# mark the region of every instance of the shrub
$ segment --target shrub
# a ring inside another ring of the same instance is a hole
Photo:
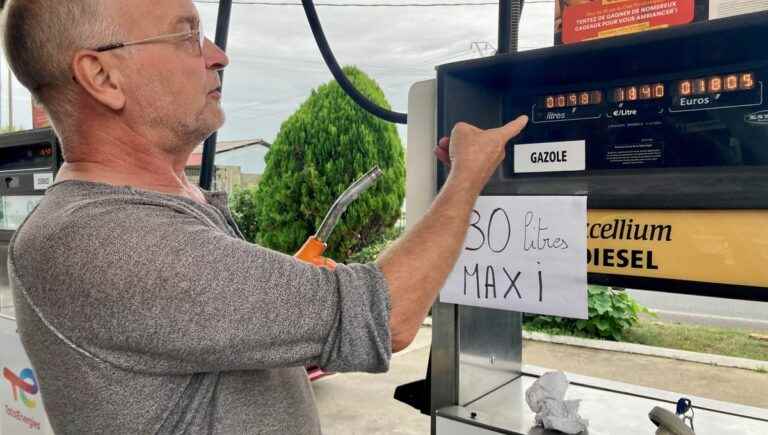
[[[257,219],[257,194],[258,186],[248,186],[246,187],[236,186],[230,196],[230,208],[237,224],[239,228],[247,240],[254,242],[257,240],[257,236],[258,226],[256,225]]]
[[[349,262],[362,263],[369,263],[375,261],[379,256],[388,246],[402,235],[404,231],[404,227],[400,226],[396,226],[385,231],[380,240],[375,241],[366,247],[351,256],[348,260]]]
[[[639,304],[623,289],[591,285],[588,288],[588,319],[584,320],[549,316],[530,316],[525,319],[526,328],[554,334],[575,335],[620,341],[626,331],[638,322],[640,313],[650,313],[647,309]]]

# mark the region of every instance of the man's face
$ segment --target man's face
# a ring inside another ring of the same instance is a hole
[[[126,104],[123,114],[134,127],[169,152],[189,150],[224,124],[224,114],[221,108],[220,80],[217,71],[228,64],[227,56],[206,39],[202,51],[196,38],[188,38],[138,45],[121,49],[121,71],[123,75]],[[128,37],[132,41],[163,35],[185,32],[196,29],[200,18],[191,0],[133,0],[129,2],[112,0],[109,13],[115,13]]]

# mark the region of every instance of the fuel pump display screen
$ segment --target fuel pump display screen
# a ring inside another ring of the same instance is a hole
[[[9,221],[3,224],[3,217],[13,220],[9,213],[16,209],[14,205],[16,200],[7,198],[12,197],[19,198],[30,195],[40,195],[53,183],[55,174],[61,162],[58,141],[52,129],[32,129],[0,135],[0,202],[5,201],[5,205],[0,204],[0,209],[5,208],[7,213],[0,212],[0,231],[10,228]]]
[[[2,149],[2,159],[0,159],[0,171],[24,170],[31,169],[49,168],[53,166],[54,162],[54,146],[50,143],[41,143],[39,144],[8,147]]]
[[[516,142],[520,144],[540,144],[547,151],[547,144],[583,141],[587,170],[606,170],[644,168],[671,168],[721,166],[768,166],[768,107],[765,100],[765,80],[768,70],[724,71],[695,77],[683,71],[678,77],[649,77],[599,89],[572,88],[544,95],[533,96],[529,103],[531,123],[524,134]],[[539,171],[530,170],[533,162],[515,162],[512,156],[505,170],[505,176],[523,175]],[[536,148],[531,146],[533,159],[541,160],[541,155],[533,154]],[[556,149],[550,156],[562,160]],[[563,165],[563,171],[573,170],[573,166]]]

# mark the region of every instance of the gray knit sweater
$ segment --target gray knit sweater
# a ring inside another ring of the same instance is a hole
[[[9,270],[22,342],[38,375],[47,412],[56,434],[251,434],[260,433],[313,434],[321,432],[313,394],[302,366],[315,363],[331,371],[386,372],[391,354],[388,292],[384,277],[374,265],[339,265],[335,272],[302,264],[293,258],[244,241],[232,219],[223,193],[207,193],[208,205],[169,195],[96,183],[65,181],[52,186],[41,203],[16,233],[9,249]]]

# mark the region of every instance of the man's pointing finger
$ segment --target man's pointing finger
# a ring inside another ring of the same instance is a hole
[[[524,129],[528,122],[529,118],[524,115],[517,117],[516,119],[497,129],[504,137],[505,142],[511,139],[516,136]]]

